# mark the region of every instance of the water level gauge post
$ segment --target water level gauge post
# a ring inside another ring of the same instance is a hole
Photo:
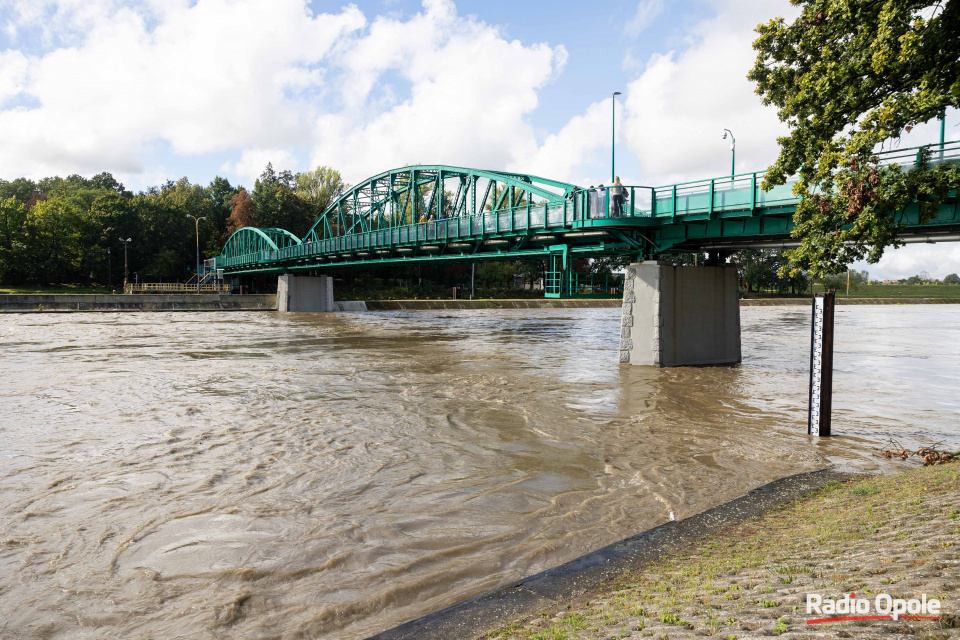
[[[808,435],[821,436],[831,436],[832,386],[834,327],[835,290],[830,290],[821,294],[817,294],[813,297],[811,336],[810,381],[808,418]]]

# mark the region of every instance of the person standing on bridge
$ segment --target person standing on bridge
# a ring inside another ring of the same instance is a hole
[[[619,176],[616,176],[614,182],[614,186],[610,189],[611,195],[611,212],[610,217],[622,217],[623,205],[625,200],[624,193],[625,190],[620,180]]]

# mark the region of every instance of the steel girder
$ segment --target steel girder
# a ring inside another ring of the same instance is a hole
[[[222,258],[236,258],[244,255],[261,253],[267,251],[279,251],[280,249],[302,244],[300,239],[286,230],[275,228],[265,228],[243,227],[232,234],[225,244],[221,254]]]
[[[304,237],[304,242],[315,242],[326,239],[413,224],[433,216],[436,220],[482,214],[486,210],[496,210],[528,202],[541,205],[545,202],[553,204],[561,202],[580,188],[575,185],[525,174],[475,169],[442,165],[415,165],[387,171],[374,176],[351,188],[332,202]],[[456,191],[447,191],[452,186]]]

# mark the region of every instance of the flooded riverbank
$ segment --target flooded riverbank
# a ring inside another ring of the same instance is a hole
[[[272,313],[6,316],[0,322],[0,357],[3,363],[0,428],[0,635],[16,637],[298,637],[359,638],[551,566],[662,522],[696,513],[780,476],[837,463],[844,468],[877,470],[876,448],[893,436],[908,444],[941,441],[960,446],[956,417],[960,408],[960,307],[916,306],[838,308],[834,440],[810,441],[805,434],[810,311],[804,307],[742,309],[744,364],[734,368],[649,369],[615,364],[619,309],[551,309],[286,315]]]

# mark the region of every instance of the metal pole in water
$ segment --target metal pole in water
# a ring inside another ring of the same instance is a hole
[[[808,419],[808,435],[821,436],[831,436],[831,430],[833,352],[835,291],[830,290],[822,294],[815,294],[813,301],[813,314],[811,336],[811,353]]]

